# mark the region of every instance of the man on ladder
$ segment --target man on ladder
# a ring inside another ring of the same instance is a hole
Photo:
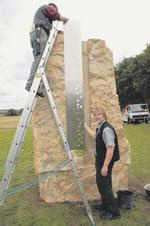
[[[33,50],[34,61],[32,64],[29,78],[28,78],[25,89],[28,91],[30,91],[36,71],[42,55],[44,49],[48,39],[50,32],[50,31],[52,28],[52,22],[56,20],[61,21],[64,23],[65,23],[69,20],[59,14],[57,6],[53,3],[49,3],[48,5],[41,6],[37,11],[35,14],[34,19],[33,27],[30,33],[30,36],[31,46]],[[37,95],[41,97],[44,97],[44,94],[42,86],[40,86],[38,90]]]

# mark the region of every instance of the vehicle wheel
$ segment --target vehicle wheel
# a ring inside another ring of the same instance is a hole
[[[130,118],[129,117],[127,123],[130,124],[131,122]]]

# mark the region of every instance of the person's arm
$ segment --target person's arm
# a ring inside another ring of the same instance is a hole
[[[85,129],[88,134],[89,135],[93,138],[95,138],[95,131],[93,130],[85,123],[84,125]]]
[[[103,166],[101,170],[101,175],[103,176],[107,176],[108,171],[108,167],[112,159],[114,151],[114,145],[111,145],[110,147],[109,145],[106,151],[106,154]]]
[[[60,15],[60,21],[63,21],[61,22],[66,23],[69,19]]]
[[[107,176],[108,170],[109,165],[112,159],[114,153],[115,141],[114,142],[115,138],[114,132],[110,127],[109,129],[108,127],[104,129],[103,134],[103,138],[106,148],[106,155],[105,157],[103,166],[101,170],[101,175],[103,176]]]

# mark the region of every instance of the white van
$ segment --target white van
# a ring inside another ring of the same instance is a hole
[[[149,119],[149,115],[150,115],[149,113],[148,104],[134,104],[130,105],[127,105],[122,114],[123,118],[123,121],[128,123],[137,122],[143,122],[148,123]]]

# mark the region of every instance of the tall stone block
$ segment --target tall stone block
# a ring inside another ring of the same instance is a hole
[[[129,148],[128,143],[124,135],[118,99],[116,92],[114,69],[111,52],[106,46],[104,41],[92,39],[83,43],[82,48],[83,57],[84,87],[84,117],[86,122],[95,130],[95,113],[101,105],[107,110],[108,119],[114,126],[116,128],[119,140],[121,155],[121,160],[116,165],[113,171],[114,189],[126,189],[128,186],[128,175],[129,153]],[[66,159],[66,155],[51,111],[49,107],[47,98],[39,98],[35,111],[33,114],[33,122],[32,120],[34,139],[34,156],[35,170],[37,174],[51,170],[62,161]],[[57,105],[59,115],[66,133],[67,135],[67,118],[66,113],[67,111],[65,83],[64,74],[64,40],[63,33],[59,33],[51,55],[48,61],[46,73],[51,88]],[[68,166],[61,170],[54,176],[49,176],[46,180],[41,182],[39,187],[41,199],[49,203],[69,201],[80,201],[80,194],[72,173],[72,169]],[[73,154],[79,173],[85,189],[86,195],[89,200],[100,199],[95,182],[94,153],[94,141],[86,135],[86,147],[81,156],[73,150]]]
[[[113,61],[111,52],[106,46],[104,40],[94,40],[90,39],[86,44],[86,55],[87,59],[86,59],[88,66],[88,74],[85,78],[87,86],[87,90],[88,94],[86,97],[87,108],[85,111],[85,118],[87,118],[91,128],[95,129],[96,125],[95,118],[95,114],[101,106],[106,110],[106,111],[109,122],[115,127],[118,137],[120,149],[120,153],[121,157],[120,161],[116,162],[113,172],[114,190],[123,189],[128,189],[128,164],[130,163],[129,156],[129,145],[127,140],[124,135],[123,130],[123,124],[121,119],[121,115],[119,103],[118,96],[116,92],[116,85],[115,78]]]
[[[51,109],[48,103],[48,99],[46,98],[39,98],[37,103],[36,108],[33,114],[33,121],[32,119],[34,138],[35,164],[35,169],[38,174],[42,172],[52,170],[56,166],[58,162],[63,160],[66,157],[64,152],[63,147],[55,122]],[[64,70],[63,47],[64,47],[63,40],[63,34],[59,34],[54,45],[54,48],[50,57],[49,58],[46,71],[48,81],[52,91],[57,107],[58,112],[64,129],[66,132],[66,98],[65,91],[64,74]]]

